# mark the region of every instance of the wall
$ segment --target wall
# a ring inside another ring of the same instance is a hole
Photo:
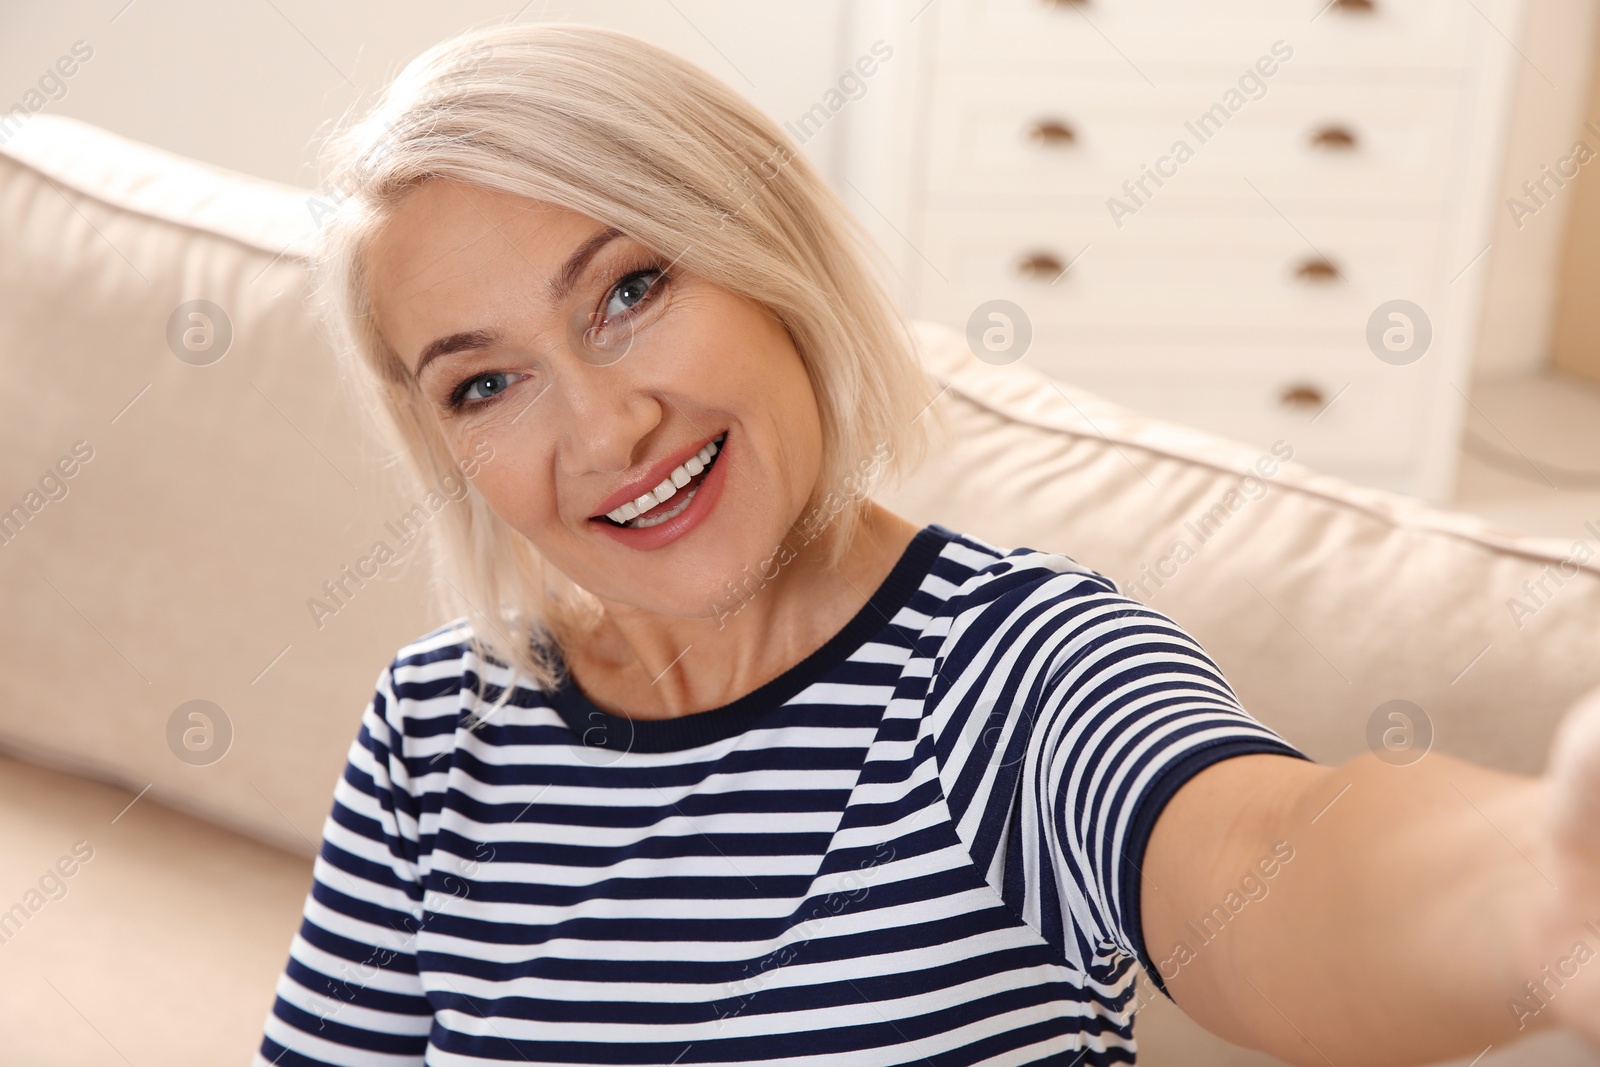
[[[1591,82],[1587,116],[1594,124],[1578,135],[1597,155],[1583,166],[1573,186],[1571,212],[1566,229],[1564,253],[1558,287],[1556,317],[1552,347],[1554,368],[1600,386],[1600,300],[1595,299],[1600,286],[1600,166],[1593,165],[1600,156],[1600,70]]]
[[[46,99],[43,111],[74,117],[177,153],[275,181],[302,186],[315,186],[314,150],[319,130],[346,110],[367,101],[411,57],[453,32],[510,18],[591,22],[633,32],[681,53],[732,85],[780,121],[795,119],[813,105],[848,66],[838,43],[843,0],[787,5],[737,3],[726,0],[543,0],[456,0],[448,5],[424,0],[342,0],[335,4],[304,0],[220,4],[194,0],[113,0],[43,4],[4,0],[0,14],[0,111],[24,102],[30,89]],[[826,126],[804,146],[809,157],[831,175],[837,131]],[[51,68],[80,41],[93,53],[71,76],[55,80]]]
[[[1565,225],[1574,199],[1570,182],[1564,189],[1545,183],[1553,195],[1538,194],[1542,204],[1532,201],[1522,183],[1541,180],[1543,166],[1552,167],[1569,155],[1585,121],[1600,6],[1593,0],[1530,0],[1527,22],[1517,46],[1521,54],[1493,242],[1485,257],[1470,270],[1488,270],[1473,376],[1482,381],[1514,377],[1543,369],[1549,357]],[[1600,146],[1600,139],[1590,134],[1590,145]],[[1505,35],[1518,39],[1509,26]]]

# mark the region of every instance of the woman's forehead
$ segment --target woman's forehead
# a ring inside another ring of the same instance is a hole
[[[377,231],[368,248],[369,262],[383,261],[390,269],[410,266],[414,274],[435,260],[452,256],[470,257],[493,254],[514,256],[534,267],[549,261],[559,262],[563,251],[602,224],[569,209],[495,189],[437,178],[408,192]]]

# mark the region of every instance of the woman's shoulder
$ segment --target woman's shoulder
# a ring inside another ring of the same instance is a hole
[[[425,671],[436,677],[442,670],[457,666],[464,668],[471,666],[477,659],[471,624],[465,616],[450,621],[404,643],[393,655],[390,666],[390,672],[413,671]]]
[[[1113,580],[1063,552],[1025,546],[1003,547],[972,534],[960,532],[935,524],[934,529],[946,539],[933,574],[948,584],[947,613],[960,616],[979,610],[992,611],[1045,595],[1110,596],[1126,600]]]
[[[511,668],[476,636],[471,621],[462,615],[402,644],[383,673],[397,700],[411,702],[453,697],[465,690],[493,689],[497,693],[513,680]],[[516,672],[515,685],[521,689],[538,686],[522,672]]]
[[[1097,649],[1110,661],[1139,656],[1154,642],[1173,654],[1198,646],[1174,619],[1123,593],[1112,579],[1065,553],[1026,546],[1001,547],[975,536],[947,531],[950,539],[941,553],[945,595],[924,631],[938,638],[937,661],[941,674],[959,673],[958,669],[1024,668],[1027,661],[1059,655],[1076,656]],[[1028,649],[1030,654],[1019,659],[1017,649]]]

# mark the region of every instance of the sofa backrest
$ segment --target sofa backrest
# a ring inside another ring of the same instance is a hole
[[[0,623],[0,747],[23,757],[110,781],[309,856],[374,680],[400,646],[445,620],[430,617],[421,557],[407,535],[432,517],[424,502],[403,498],[352,417],[327,344],[306,303],[312,192],[246,179],[145,147],[71,120],[35,115],[0,153],[0,499],[0,571],[8,610]],[[1532,538],[1329,478],[1223,439],[1142,417],[1018,365],[995,367],[974,359],[957,333],[917,323],[925,365],[944,388],[930,413],[937,430],[928,463],[880,498],[915,522],[936,521],[998,544],[1059,550],[1115,579],[1127,593],[1174,617],[1203,642],[1252,711],[1320,760],[1343,760],[1364,750],[1371,714],[1391,699],[1411,700],[1430,717],[1441,749],[1512,769],[1537,771],[1555,721],[1578,694],[1600,682],[1600,571],[1592,561],[1561,569],[1574,544]],[[351,570],[381,541],[401,557],[365,579]],[[1536,606],[1522,586],[1543,581]],[[1513,618],[1511,597],[1533,609]]]
[[[139,145],[79,122],[40,115],[30,119],[0,153],[0,435],[0,508],[43,502],[0,546],[7,605],[0,680],[0,742],[22,757],[122,782],[128,788],[305,854],[313,853],[343,760],[379,673],[402,643],[432,628],[419,553],[412,550],[358,587],[343,576],[381,540],[401,548],[392,527],[413,504],[391,489],[380,456],[357,432],[327,344],[307,304],[311,192],[247,179]],[[74,447],[92,454],[49,500],[39,484]],[[308,600],[334,604],[323,583],[343,585],[336,613],[314,618]],[[197,699],[215,705],[213,736],[184,706]],[[216,305],[209,328],[180,307],[199,299]]]
[[[1555,725],[1579,696],[1600,684],[1600,513],[1566,540],[1528,536],[1476,517],[1319,473],[1292,459],[1292,440],[1262,449],[1138,414],[1017,363],[998,367],[975,359],[959,334],[919,323],[924,365],[949,388],[935,405],[947,408],[940,453],[897,490],[879,498],[907,516],[930,516],[995,543],[1058,550],[1114,579],[1124,593],[1179,621],[1215,658],[1248,710],[1321,762],[1341,762],[1362,753],[1399,723],[1389,713],[1397,710],[1416,720],[1418,745],[1431,726],[1434,748],[1524,774],[1542,770]]]

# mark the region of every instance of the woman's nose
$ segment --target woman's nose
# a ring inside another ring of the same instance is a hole
[[[663,419],[663,405],[657,397],[637,386],[622,368],[626,361],[603,366],[580,362],[569,368],[552,389],[560,411],[561,437],[558,453],[565,474],[580,475],[597,472],[618,473],[641,461],[644,443]]]

